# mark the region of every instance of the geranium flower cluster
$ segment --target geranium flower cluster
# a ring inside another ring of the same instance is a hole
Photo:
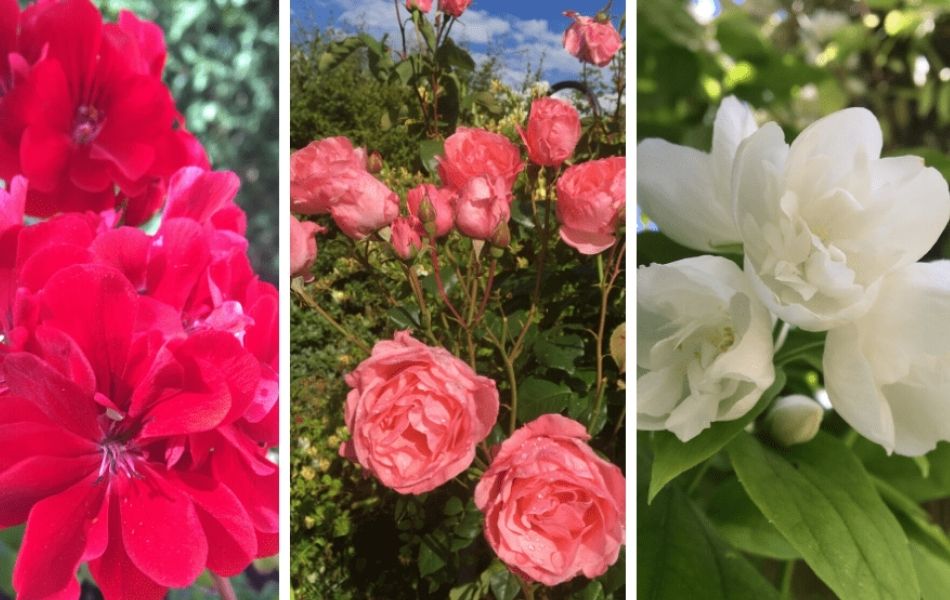
[[[38,3],[22,11],[14,28],[3,27],[4,64],[10,67],[0,105],[4,117],[3,176],[7,188],[0,192],[0,528],[27,523],[12,580],[19,599],[79,597],[78,567],[84,562],[107,599],[159,600],[169,588],[189,586],[207,569],[224,578],[242,572],[252,560],[278,552],[277,467],[265,455],[278,441],[277,289],[259,280],[248,262],[244,212],[233,202],[240,183],[233,173],[208,171],[198,142],[174,123],[178,115],[160,76],[165,57],[163,34],[155,25],[123,12],[117,24],[103,24],[101,14],[86,0]],[[158,210],[163,214],[153,233],[131,226]],[[3,3],[4,19],[15,17],[16,3]]]
[[[615,562],[624,539],[624,478],[618,467],[598,457],[588,445],[585,426],[559,415],[546,415],[514,432],[498,449],[474,496],[485,515],[485,535],[498,557],[523,577],[552,586],[580,575],[595,578]],[[366,152],[340,137],[318,140],[291,155],[291,210],[304,215],[328,214],[345,234],[359,240],[389,225],[388,243],[397,257],[408,261],[426,249],[437,262],[439,240],[455,230],[470,238],[506,248],[510,240],[509,222],[516,180],[525,168],[521,149],[502,134],[461,126],[444,142],[444,153],[437,157],[440,186],[427,182],[408,190],[402,216],[399,197],[367,171]],[[498,419],[499,397],[495,383],[443,348],[427,346],[404,331],[374,345],[371,356],[345,377],[350,389],[344,416],[351,438],[340,450],[383,484],[401,493],[420,494],[438,488],[469,468]],[[526,127],[519,131],[528,159],[560,175],[556,183],[561,240],[584,254],[596,254],[614,246],[625,208],[625,157],[610,157],[565,167],[581,137],[580,115],[570,103],[550,97],[534,100]],[[308,278],[317,254],[313,234],[322,227],[291,219],[292,274]]]
[[[649,138],[638,145],[638,194],[643,211],[674,241],[700,251],[725,251],[742,245],[743,269],[723,257],[705,256],[641,268],[638,274],[638,426],[643,429],[669,429],[686,442],[716,420],[736,419],[751,409],[773,378],[771,325],[778,319],[791,327],[827,334],[823,358],[824,379],[832,406],[858,432],[892,452],[919,456],[950,437],[948,370],[950,363],[950,340],[942,329],[950,320],[950,262],[917,263],[935,243],[950,219],[950,193],[942,175],[915,156],[881,158],[882,134],[875,116],[865,109],[849,107],[810,124],[789,146],[775,122],[758,127],[750,110],[734,98],[726,98],[716,116],[711,154]]]

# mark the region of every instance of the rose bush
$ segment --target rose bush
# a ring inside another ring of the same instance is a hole
[[[433,14],[399,12],[409,41],[414,28],[428,44],[393,52],[363,34],[307,50],[298,46],[294,105],[321,107],[308,94],[325,92],[333,79],[382,82],[378,103],[351,116],[360,119],[382,107],[381,123],[403,135],[407,153],[379,150],[390,135],[382,128],[353,129],[344,103],[293,123],[301,158],[345,135],[348,155],[380,151],[380,169],[374,176],[398,197],[398,215],[356,241],[335,217],[291,208],[302,220],[328,226],[310,271],[293,280],[292,352],[301,359],[294,367],[293,535],[296,539],[291,582],[298,597],[542,597],[623,596],[625,398],[622,354],[615,343],[623,324],[625,166],[622,99],[609,115],[593,103],[594,87],[573,83],[582,96],[560,93],[554,98],[540,85],[524,95],[497,83],[479,83],[473,58],[448,35],[465,25],[466,15],[456,24],[448,2]],[[304,198],[331,188],[342,198],[353,183],[342,177],[323,189],[301,177],[292,196]],[[331,173],[334,158],[328,153],[299,173]],[[408,89],[409,105],[386,105],[383,97]],[[559,237],[559,227],[584,250],[596,244],[598,253],[583,254]],[[367,52],[368,62],[342,57],[354,48]],[[616,54],[615,71],[622,74],[622,53]]]

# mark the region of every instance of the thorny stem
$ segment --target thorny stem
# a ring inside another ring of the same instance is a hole
[[[480,321],[486,310],[493,286],[495,272],[497,260],[493,258],[489,266],[488,275],[483,297],[477,313],[475,317],[474,322]]]
[[[314,310],[343,335],[367,354],[371,354],[371,348],[336,320],[313,299],[307,292],[301,279],[297,278],[292,281],[292,291],[309,307]]]
[[[597,420],[603,400],[605,388],[605,379],[603,373],[604,354],[603,350],[609,295],[620,273],[625,251],[625,243],[621,243],[618,252],[616,243],[611,248],[610,255],[607,262],[611,267],[609,277],[605,282],[602,255],[597,255],[601,294],[600,316],[596,338],[596,378],[597,384],[596,388],[595,401],[589,426],[591,432]]]
[[[422,288],[417,275],[411,266],[401,263],[411,288],[416,298],[420,311],[425,332],[428,338],[437,345],[439,344],[438,340],[434,334],[432,327],[432,317],[427,305]]]
[[[453,316],[460,324],[464,325],[465,321],[449,298],[443,283],[436,249],[433,246],[430,250],[431,261],[433,268],[433,274],[440,297],[444,303],[449,309]]]
[[[224,600],[237,600],[236,596],[231,583],[229,579],[209,571],[214,585],[217,590],[220,597]]]

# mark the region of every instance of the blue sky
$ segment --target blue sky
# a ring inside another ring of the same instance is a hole
[[[501,50],[503,80],[512,84],[522,81],[529,61],[534,69],[543,53],[544,59],[543,77],[551,82],[578,77],[582,64],[564,51],[561,45],[561,36],[571,20],[561,14],[567,10],[574,10],[581,14],[592,15],[604,6],[607,0],[560,0],[538,1],[510,0],[474,0],[452,31],[452,37],[470,50],[477,62],[487,57],[490,46]],[[291,0],[291,30],[308,29],[315,24],[320,27],[330,26],[348,32],[364,29],[377,37],[388,31],[392,39],[398,39],[393,0]],[[624,0],[615,0],[611,11],[616,25],[625,4]],[[403,8],[406,0],[400,0],[400,4]]]

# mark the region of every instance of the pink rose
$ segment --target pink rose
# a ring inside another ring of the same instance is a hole
[[[584,254],[596,254],[610,247],[615,241],[615,233],[625,207],[625,157],[612,157],[587,162],[569,167],[557,181],[557,193],[558,199],[556,212],[560,225],[560,236],[564,242]]]
[[[457,18],[461,16],[471,3],[472,0],[439,0],[439,9],[447,14]]]
[[[442,237],[450,232],[454,223],[454,211],[456,199],[456,195],[452,190],[445,188],[437,188],[431,184],[422,184],[410,190],[407,195],[407,201],[409,212],[424,222],[429,215],[421,214],[421,207],[424,199],[428,198],[429,204],[432,209],[432,215],[435,228],[435,237]]]
[[[622,40],[620,35],[614,28],[608,18],[603,23],[590,17],[582,16],[573,11],[565,11],[564,15],[574,19],[573,23],[568,27],[563,36],[563,46],[568,52],[582,61],[590,63],[600,67],[606,66],[622,45]]]
[[[349,237],[359,240],[379,229],[390,224],[399,213],[399,197],[384,184],[365,171],[353,171],[341,176],[345,185],[340,195],[331,204],[329,211],[338,227]]]
[[[366,152],[362,148],[354,149],[350,141],[344,137],[334,137],[312,142],[306,147],[291,154],[290,161],[290,192],[293,211],[302,214],[323,214],[329,212],[332,201],[342,194],[347,184],[347,178],[340,175],[353,171],[365,171],[367,164]]]
[[[333,137],[312,142],[305,148],[290,154],[290,195],[291,211],[306,215],[316,215],[330,212],[330,204],[345,191],[348,181],[347,173],[366,170],[366,151],[361,148],[355,148],[346,137]]]
[[[421,12],[427,13],[431,10],[432,4],[432,0],[406,0],[406,6],[407,10],[411,10],[414,8],[418,8]]]
[[[310,269],[317,256],[317,247],[315,235],[319,233],[323,233],[327,230],[316,223],[308,221],[301,222],[291,214],[290,221],[290,268],[292,277],[304,276],[307,281],[314,279]]]
[[[510,217],[510,208],[511,196],[510,189],[501,178],[478,177],[471,180],[460,192],[456,205],[456,225],[461,233],[474,239],[486,240],[491,238],[500,225],[507,224]]]
[[[423,244],[422,240],[424,235],[422,224],[415,216],[404,217],[400,216],[393,221],[391,227],[391,236],[390,241],[393,248],[397,255],[404,260],[412,258],[417,252],[423,248]]]
[[[521,161],[519,149],[503,135],[473,128],[459,127],[456,132],[445,140],[443,156],[439,157],[439,174],[444,184],[459,191],[473,178],[490,176],[502,178],[507,188],[511,188],[524,165]]]
[[[351,388],[346,403],[345,421],[352,437],[341,449],[341,454],[357,461],[384,485],[404,494],[420,494],[434,489],[467,469],[475,456],[475,446],[486,437],[495,423],[499,408],[499,396],[494,381],[478,375],[465,363],[442,348],[428,347],[404,331],[395,333],[394,340],[377,342],[370,356],[344,379]]]
[[[555,167],[559,166],[572,155],[581,135],[581,124],[578,112],[568,101],[547,97],[533,100],[526,130],[518,129],[522,139],[527,148],[530,160],[538,165]]]
[[[475,504],[485,515],[485,536],[496,554],[512,571],[529,579],[551,586],[567,581],[581,574],[588,578],[600,576],[616,561],[625,536],[625,479],[617,466],[598,457],[586,442],[589,438],[582,424],[557,414],[546,414],[519,429],[503,444],[475,489]]]

